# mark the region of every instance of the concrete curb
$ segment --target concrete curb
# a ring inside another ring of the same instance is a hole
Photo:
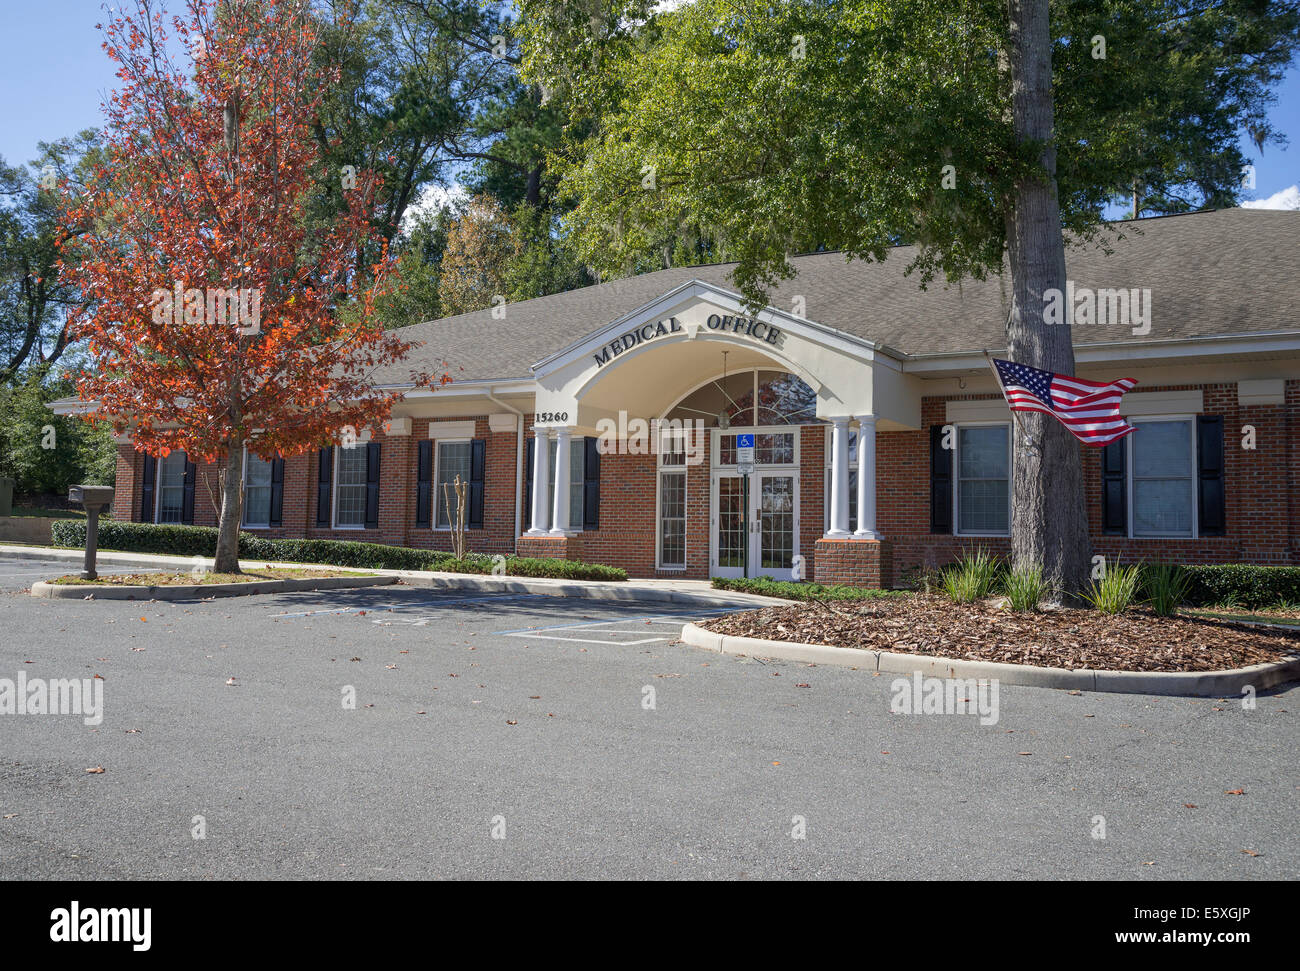
[[[390,576],[362,576],[291,579],[215,584],[196,584],[156,586],[99,584],[56,584],[39,581],[31,586],[31,596],[50,599],[76,599],[83,600],[92,595],[97,600],[153,600],[164,601],[218,598],[289,592],[359,588],[397,583],[397,578]]]
[[[759,607],[783,604],[788,601],[745,594],[714,595],[641,586],[634,581],[603,583],[596,581],[565,581],[523,577],[497,577],[469,574],[414,572],[405,571],[398,574],[407,585],[439,589],[526,594],[636,603],[644,602],[707,607]]]
[[[633,580],[616,582],[582,581],[402,570],[366,569],[368,573],[399,579],[408,586],[448,590],[539,595],[637,603],[659,603],[710,608],[723,607],[758,607],[786,604],[786,600],[736,592],[719,591],[712,593],[675,589],[669,586],[649,585]],[[119,567],[165,569],[177,567],[187,571],[195,564],[195,558],[160,554],[141,554],[100,551],[96,560],[102,567]],[[0,543],[0,555],[36,559],[64,559],[80,564],[85,554],[81,550],[41,547],[7,547]],[[242,568],[254,568],[266,565],[296,568],[322,568],[328,565],[268,561],[262,560],[240,560]],[[208,556],[201,561],[210,567],[212,560]]]
[[[683,628],[681,640],[688,645],[724,654],[788,660],[840,666],[902,676],[919,672],[928,677],[996,680],[1006,684],[1074,690],[1155,695],[1227,696],[1238,695],[1245,686],[1252,686],[1257,691],[1300,678],[1300,658],[1225,671],[1183,673],[1073,670],[934,657],[722,635],[687,623]]]

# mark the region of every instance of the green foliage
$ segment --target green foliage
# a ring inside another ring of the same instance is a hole
[[[1015,611],[1036,611],[1040,603],[1050,594],[1050,588],[1043,576],[1042,567],[1036,566],[1015,568],[1008,572],[1004,581],[1004,587],[1011,609]]]
[[[1186,601],[1191,606],[1239,606],[1254,610],[1282,603],[1294,603],[1300,600],[1300,567],[1231,564],[1227,565],[1199,565],[1184,568],[1188,578]]]
[[[990,552],[980,549],[973,553],[966,551],[956,564],[941,571],[940,584],[944,592],[956,603],[972,603],[989,597],[996,587],[1003,568],[1001,561]]]
[[[1095,609],[1103,613],[1112,615],[1122,613],[1132,605],[1137,597],[1141,575],[1141,567],[1137,565],[1123,567],[1117,561],[1115,565],[1108,566],[1102,578],[1091,581],[1090,588],[1081,595]]]
[[[59,398],[76,394],[70,381],[41,381],[39,372],[33,372],[23,384],[0,389],[0,474],[16,479],[16,492],[23,495],[66,494],[69,486],[75,484],[112,485],[116,474],[116,447],[107,425],[93,425],[76,416],[57,416],[46,405]]]
[[[491,574],[496,558],[483,554],[473,554],[460,561],[445,552],[358,542],[323,539],[270,539],[241,531],[238,554],[241,559],[280,562],[313,563],[359,568]],[[101,519],[98,539],[100,548],[118,551],[185,556],[214,556],[218,532],[215,527],[124,522]],[[576,561],[507,556],[504,561],[505,575],[515,576],[614,581],[627,580],[627,572],[619,568]],[[86,525],[85,520],[62,520],[52,524],[53,545],[71,548],[85,547]]]
[[[713,578],[712,585],[715,589],[726,590],[792,600],[856,600],[903,596],[907,595],[905,591],[886,590],[839,585],[824,585],[810,582],[778,581],[769,576],[753,578]]]
[[[979,277],[1002,269],[1007,211],[1022,181],[1042,174],[1038,145],[1018,142],[1013,129],[1004,54],[1009,46],[1006,4],[987,0],[956,5],[932,0],[845,0],[835,3],[770,3],[765,0],[697,0],[654,14],[652,0],[612,0],[592,17],[584,5],[561,0],[519,0],[527,77],[545,84],[565,102],[577,132],[563,159],[561,194],[576,204],[568,221],[588,262],[602,272],[621,273],[656,254],[665,230],[685,219],[700,226],[740,263],[734,280],[755,304],[791,272],[785,255],[824,247],[878,260],[897,242],[917,243],[921,279]],[[1240,197],[1241,130],[1275,141],[1266,111],[1300,37],[1296,5],[1237,0],[1205,4],[1182,0],[1051,3],[1052,65],[1057,176],[1063,228],[1072,235],[1094,238],[1106,203],[1145,185],[1143,211],[1231,204]],[[1091,38],[1106,39],[1106,57],[1095,56]],[[946,165],[952,165],[952,186],[942,184]]]
[[[1158,616],[1173,616],[1186,598],[1192,580],[1186,570],[1179,565],[1173,564],[1145,564],[1142,569],[1141,587],[1143,599]]]

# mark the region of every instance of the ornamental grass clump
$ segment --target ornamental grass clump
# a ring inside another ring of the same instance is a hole
[[[1173,616],[1186,599],[1190,585],[1190,578],[1184,569],[1178,564],[1149,564],[1143,568],[1143,590],[1146,602],[1158,616]]]
[[[1026,567],[1017,567],[1008,573],[1003,587],[1010,607],[1014,612],[1037,611],[1039,604],[1048,596],[1049,588],[1044,578],[1041,566],[1034,565]]]
[[[956,564],[943,570],[940,576],[940,584],[944,592],[956,603],[974,603],[991,595],[997,583],[1001,565],[996,557],[981,548],[974,553],[966,552]]]
[[[1133,604],[1138,592],[1141,570],[1137,565],[1126,567],[1120,566],[1117,560],[1115,565],[1107,568],[1101,578],[1092,580],[1089,589],[1082,594],[1084,600],[1101,613],[1116,615],[1125,611]]]

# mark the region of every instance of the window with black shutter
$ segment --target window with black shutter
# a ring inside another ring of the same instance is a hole
[[[157,463],[154,456],[145,453],[143,460],[141,487],[141,500],[138,521],[149,523],[155,522],[155,486],[157,474]]]
[[[1224,421],[1221,415],[1201,415],[1197,420],[1198,504],[1198,520],[1199,534],[1203,536],[1221,536],[1226,534],[1226,502],[1224,448]]]
[[[318,472],[316,525],[320,527],[327,527],[331,525],[333,489],[333,446],[327,446],[318,451]]]
[[[467,529],[484,529],[485,467],[485,440],[475,438],[471,443],[471,455],[469,485],[469,491],[467,499]]]
[[[1126,458],[1129,444],[1125,437],[1106,445],[1102,450],[1101,470],[1102,531],[1109,535],[1126,535],[1128,530],[1127,507],[1127,483]]]
[[[366,497],[365,528],[371,529],[378,528],[379,514],[380,458],[380,443],[371,442],[366,445]]]
[[[284,458],[277,456],[271,462],[271,492],[269,526],[278,527],[282,525],[283,520],[282,516],[284,477]]]
[[[425,440],[418,443],[417,456],[417,500],[416,523],[417,527],[429,527],[431,522],[433,467],[433,440]]]
[[[583,511],[582,526],[583,530],[599,530],[600,482],[600,453],[598,447],[599,439],[595,437],[583,437],[584,454],[583,483]]]
[[[944,425],[932,425],[930,429],[930,533],[952,534],[953,486],[953,450],[944,448]]]
[[[534,461],[536,438],[528,438],[526,444],[526,452],[524,498],[523,525],[524,531],[532,527],[532,510],[534,482],[533,483]]]
[[[187,458],[184,465],[182,512],[181,520],[183,524],[193,525],[194,519],[196,467],[194,463]]]

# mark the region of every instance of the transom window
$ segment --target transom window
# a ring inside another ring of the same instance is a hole
[[[335,526],[345,528],[364,528],[365,521],[367,490],[367,448],[365,444],[359,443],[352,447],[339,447],[335,449],[337,466],[335,477],[336,483]]]
[[[185,452],[173,449],[167,456],[158,461],[157,486],[157,509],[156,522],[161,523],[182,523],[184,514],[184,485],[186,461]]]
[[[1010,426],[1005,424],[961,426],[957,427],[955,465],[957,470],[955,495],[957,531],[963,534],[1008,534],[1010,521]]]
[[[784,371],[761,369],[745,369],[714,380],[691,393],[674,407],[665,418],[703,420],[708,427],[743,427],[809,424],[816,422],[816,392],[798,376]]]
[[[1136,537],[1165,536],[1191,537],[1194,533],[1195,515],[1195,462],[1193,421],[1188,420],[1132,421],[1136,431],[1129,436],[1132,474],[1132,535]]]
[[[796,458],[796,432],[754,432],[754,464],[765,465],[795,464]],[[719,465],[737,465],[737,433],[721,433],[719,437]]]
[[[244,464],[244,525],[252,527],[268,527],[270,522],[272,463],[251,452],[246,452]]]

